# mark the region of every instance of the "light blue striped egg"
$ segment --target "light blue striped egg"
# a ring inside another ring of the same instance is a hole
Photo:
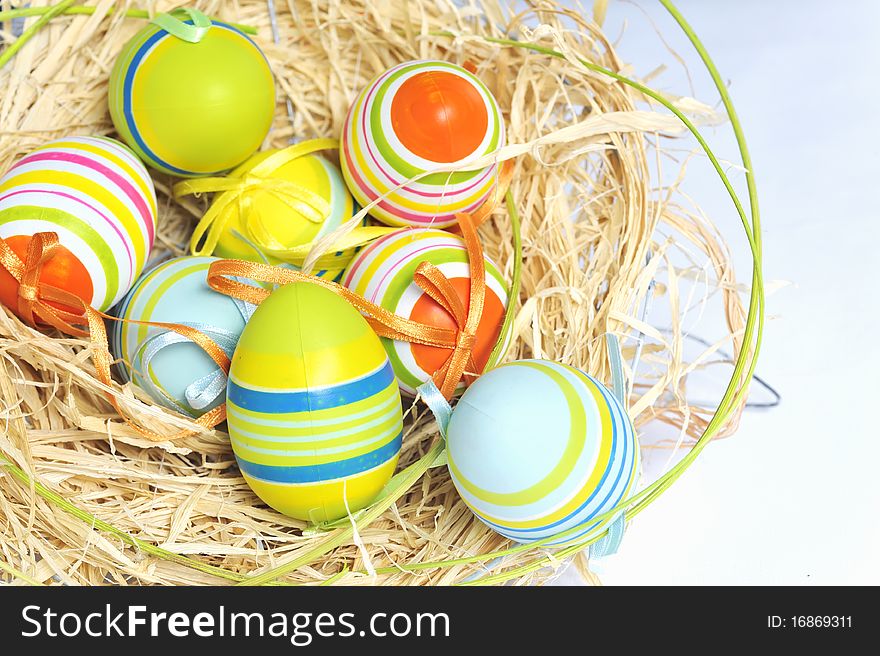
[[[122,377],[144,390],[158,403],[195,417],[225,402],[226,376],[204,350],[192,341],[164,328],[140,325],[128,322],[113,322],[111,329],[111,349],[120,362],[119,369]],[[214,340],[230,357],[253,307],[211,289],[207,283],[208,268],[219,258],[209,257],[183,256],[160,263],[142,276],[114,311],[115,316],[130,320],[184,324],[198,329]]]
[[[454,410],[448,429],[448,460],[453,482],[466,503],[482,521],[507,538],[526,543],[546,538],[577,527],[571,534],[548,543],[556,545],[586,540],[605,528],[612,518],[600,521],[593,519],[610,510],[630,495],[637,481],[639,466],[639,447],[631,421],[618,400],[596,379],[570,366],[544,360],[524,360],[505,364],[484,374],[468,388]]]

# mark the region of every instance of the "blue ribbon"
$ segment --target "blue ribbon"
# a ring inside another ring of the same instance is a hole
[[[599,558],[615,554],[617,552],[622,541],[625,529],[625,513],[621,512],[609,526],[608,524],[607,533],[603,538],[589,546],[589,559]]]
[[[142,341],[135,350],[135,360],[140,359],[141,365],[143,386],[155,398],[163,398],[170,407],[184,414],[192,414],[189,410],[154,383],[148,374],[152,361],[163,349],[175,344],[191,342],[189,338],[168,329],[160,329]],[[206,411],[226,393],[227,375],[218,367],[207,374],[187,385],[184,395],[186,402],[192,410],[199,412]],[[230,359],[241,336],[237,333],[198,322],[182,322],[182,324],[197,330],[212,338]],[[255,305],[231,298],[246,324],[255,310]]]
[[[612,383],[613,393],[624,409],[627,409],[626,387],[622,354],[618,339],[613,333],[606,333],[606,340],[612,377]]]

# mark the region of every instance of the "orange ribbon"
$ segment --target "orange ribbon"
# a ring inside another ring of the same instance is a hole
[[[98,379],[108,387],[112,385],[111,371],[112,359],[109,349],[104,319],[162,328],[176,332],[191,340],[203,349],[224,372],[228,373],[230,362],[223,350],[209,337],[192,327],[171,323],[138,321],[114,317],[95,310],[79,297],[68,291],[40,282],[41,269],[55,254],[59,247],[58,236],[53,232],[34,233],[29,243],[26,261],[22,261],[4,239],[0,238],[0,264],[18,283],[17,314],[28,324],[36,328],[41,324],[51,326],[66,334],[82,337],[90,337],[93,357]],[[141,426],[128,416],[112,393],[107,392],[106,396],[125,422],[143,436],[154,441],[166,441],[194,434],[199,431],[185,429],[170,435],[163,435]],[[225,420],[225,404],[199,417],[195,422],[207,430]],[[49,304],[55,303],[79,310],[72,312]]]
[[[478,376],[472,354],[486,296],[485,267],[482,249],[477,232],[478,225],[487,219],[498,206],[511,180],[513,167],[512,162],[505,162],[500,168],[498,184],[491,197],[473,214],[459,212],[456,216],[466,247],[470,265],[470,302],[466,311],[451,282],[436,266],[427,262],[419,263],[414,275],[414,282],[437,303],[446,310],[456,323],[455,330],[424,324],[401,317],[367,300],[343,286],[327,280],[281,267],[238,260],[220,260],[209,266],[208,283],[214,290],[258,306],[270,294],[269,290],[232,279],[240,276],[258,282],[282,285],[297,282],[306,282],[320,286],[342,297],[360,312],[378,336],[452,350],[450,355],[432,377],[446,400],[450,399],[464,376]]]

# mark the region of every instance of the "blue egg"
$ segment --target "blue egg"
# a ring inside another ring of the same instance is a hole
[[[482,521],[509,539],[525,543],[546,538],[577,527],[572,534],[548,544],[559,544],[585,540],[604,529],[611,517],[602,522],[594,518],[613,509],[634,490],[639,470],[639,448],[633,426],[621,404],[605,386],[590,376],[570,366],[544,360],[524,360],[505,364],[484,374],[468,388],[454,410],[448,428],[448,461],[453,482],[466,503]]]
[[[115,356],[122,361],[119,367],[123,377],[148,393],[156,402],[194,417],[201,415],[225,401],[226,375],[200,346],[168,329],[114,321],[111,331],[111,347]],[[230,357],[254,307],[211,289],[207,283],[208,268],[218,258],[183,256],[164,261],[143,275],[116,309],[116,316],[128,320],[183,324],[197,329],[213,339]]]

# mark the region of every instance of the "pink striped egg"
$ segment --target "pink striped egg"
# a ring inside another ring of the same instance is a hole
[[[45,144],[21,159],[0,178],[0,236],[24,261],[31,236],[39,232],[57,232],[60,246],[57,253],[43,265],[40,281],[70,291],[98,310],[107,310],[123,298],[140,274],[150,254],[156,229],[157,203],[153,184],[144,166],[130,150],[118,141],[103,137],[71,137]],[[6,271],[0,271],[0,303],[16,309],[17,283]]]

